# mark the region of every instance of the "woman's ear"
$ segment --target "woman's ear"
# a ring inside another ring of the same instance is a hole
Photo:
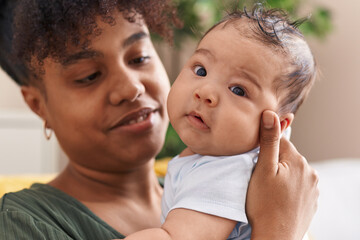
[[[22,86],[21,88],[21,92],[24,99],[24,100],[31,110],[41,118],[45,121],[46,120],[45,111],[45,98],[44,96],[38,88],[33,86]]]
[[[292,113],[288,113],[286,114],[281,116],[280,119],[281,129],[281,133],[285,132],[283,131],[285,130],[291,125],[294,119],[294,114]]]

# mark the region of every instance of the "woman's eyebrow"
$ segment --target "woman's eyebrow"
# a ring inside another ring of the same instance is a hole
[[[125,48],[142,39],[147,38],[150,36],[146,33],[142,31],[135,33],[130,36],[123,41],[122,47]]]
[[[67,67],[73,64],[74,64],[78,61],[84,59],[89,59],[97,57],[103,57],[103,54],[97,51],[90,50],[86,50],[84,51],[78,52],[74,54],[68,56],[60,63],[65,67]]]
[[[103,55],[101,52],[92,50],[87,50],[79,52],[68,56],[62,61],[61,62],[64,67],[67,67],[71,65],[76,63],[78,61],[84,59],[89,59],[97,57],[103,57]],[[150,37],[149,36],[146,32],[141,31],[133,34],[124,40],[121,47],[125,48],[142,39]]]

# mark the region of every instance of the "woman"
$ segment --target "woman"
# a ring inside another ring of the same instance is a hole
[[[1,201],[0,235],[2,239],[99,239],[121,238],[136,231],[160,226],[160,203],[162,189],[153,171],[154,158],[162,147],[168,122],[165,104],[170,82],[150,40],[148,28],[166,36],[168,27],[163,23],[170,23],[174,13],[168,1],[89,1],[35,1],[17,0],[19,7],[15,18],[14,41],[9,41],[9,23],[12,15],[10,9],[3,8],[2,32],[8,34],[1,41],[1,49],[6,50],[6,45],[14,45],[13,57],[17,55],[17,62],[9,64],[8,58],[1,58],[2,67],[20,84],[24,99],[30,108],[43,119],[45,128],[54,132],[69,161],[64,171],[48,184],[35,184],[28,190],[5,195]],[[279,124],[274,112],[264,112],[261,133],[261,150],[257,166],[252,177],[247,202],[247,211],[253,230],[252,239],[300,239],[306,230],[316,209],[317,189],[317,176],[291,144],[285,140],[279,141]]]

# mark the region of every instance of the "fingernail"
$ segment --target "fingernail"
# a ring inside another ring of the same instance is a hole
[[[274,125],[274,118],[272,114],[271,113],[271,112],[266,111],[263,113],[262,122],[263,120],[263,125],[265,129],[272,129]]]

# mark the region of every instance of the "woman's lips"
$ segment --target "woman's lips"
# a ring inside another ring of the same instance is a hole
[[[117,123],[112,127],[111,126],[110,130],[120,129],[118,130],[126,131],[139,132],[150,129],[152,128],[154,121],[154,113],[158,110],[155,110],[151,108],[144,108],[130,113],[123,118]]]
[[[203,130],[207,130],[210,129],[208,125],[207,125],[203,119],[203,117],[199,114],[195,112],[192,112],[186,115],[186,116],[191,125],[195,127],[196,128]]]

